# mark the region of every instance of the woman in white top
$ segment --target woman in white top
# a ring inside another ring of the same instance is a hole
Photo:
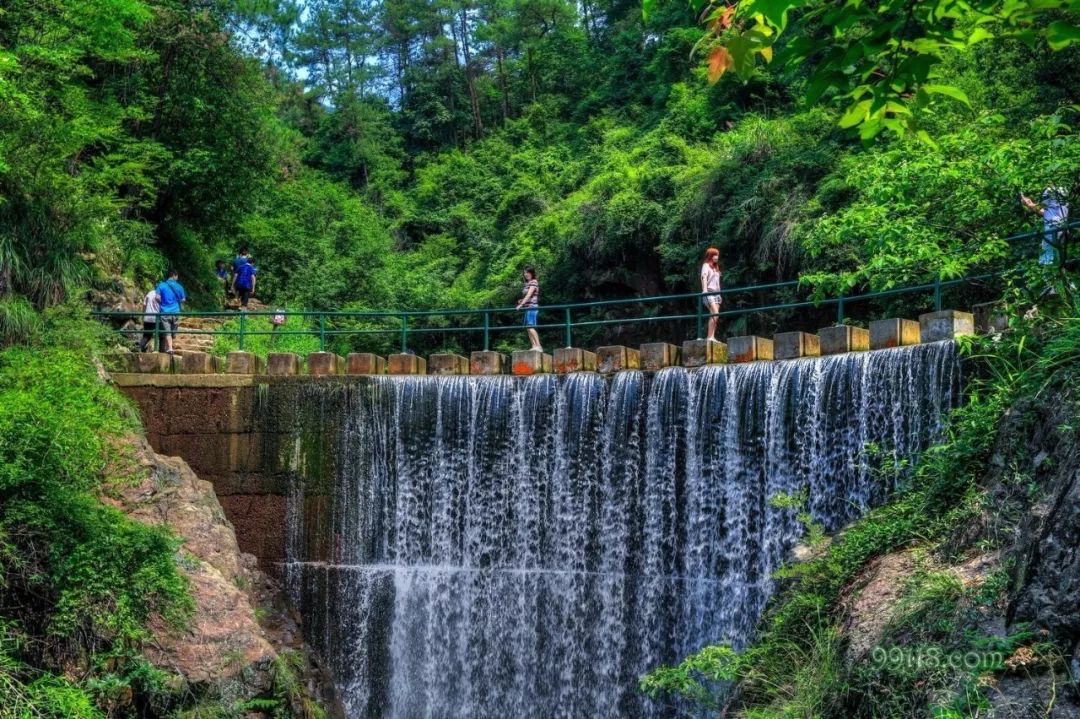
[[[719,252],[716,248],[710,247],[705,251],[704,260],[700,273],[701,285],[703,295],[702,300],[710,314],[707,337],[707,341],[716,341],[715,336],[719,316],[721,300],[721,276],[722,272],[719,265]]]

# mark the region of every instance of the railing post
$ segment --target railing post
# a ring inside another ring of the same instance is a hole
[[[153,341],[154,343],[153,352],[162,352],[162,347],[161,328],[160,313],[155,313],[155,320],[154,337]]]
[[[402,315],[401,338],[401,353],[406,353],[407,351],[408,315]]]
[[[571,309],[567,306],[564,310],[564,338],[566,347],[572,347],[572,332]]]
[[[696,299],[696,333],[695,338],[699,340],[703,338],[703,304],[704,294],[701,297]]]
[[[842,292],[838,295],[837,314],[837,325],[842,325],[844,321],[844,296]]]
[[[935,311],[941,311],[942,307],[941,283],[940,272],[935,276],[934,287],[934,303]]]
[[[321,312],[318,317],[319,323],[320,352],[325,352],[326,346],[326,339],[325,316]]]
[[[239,317],[238,348],[241,352],[245,350],[245,341],[246,319],[246,312],[241,312]]]
[[[483,314],[483,350],[487,352],[490,348],[490,313],[486,311]]]

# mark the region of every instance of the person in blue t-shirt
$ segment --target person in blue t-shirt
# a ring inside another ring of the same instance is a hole
[[[215,275],[219,282],[224,293],[226,303],[231,295],[231,290],[230,271],[226,265],[225,261],[220,259],[215,261]]]
[[[179,323],[179,314],[182,308],[182,303],[187,299],[184,289],[178,280],[178,271],[172,267],[168,272],[166,279],[159,283],[155,288],[160,300],[160,313],[161,329],[167,353],[173,354],[173,344]]]
[[[235,282],[236,276],[240,267],[248,262],[250,257],[248,247],[246,246],[241,246],[237,255],[233,260],[230,269],[229,287],[235,288]]]
[[[247,309],[249,300],[255,290],[257,276],[257,268],[249,255],[247,261],[236,268],[234,286],[240,298],[240,309],[243,310]]]

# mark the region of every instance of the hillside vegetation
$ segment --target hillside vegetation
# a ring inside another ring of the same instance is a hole
[[[125,518],[98,501],[105,485],[132,479],[123,439],[137,429],[130,408],[100,377],[94,358],[117,341],[86,316],[88,306],[130,306],[172,264],[192,295],[191,309],[221,306],[212,264],[248,244],[259,264],[258,298],[272,306],[312,309],[457,308],[513,304],[524,264],[538,267],[546,303],[695,291],[694,275],[704,247],[720,247],[727,286],[796,278],[820,294],[887,288],[1020,263],[1014,308],[1026,312],[1048,283],[1070,298],[1068,276],[1034,267],[1037,239],[1009,248],[1000,239],[1040,226],[1016,201],[1053,183],[1080,197],[1080,71],[1075,0],[1024,4],[1022,33],[944,6],[938,20],[975,41],[936,47],[936,94],[900,83],[886,93],[916,119],[899,128],[849,113],[858,58],[827,86],[815,82],[830,42],[888,43],[860,2],[833,18],[822,4],[769,4],[762,16],[777,44],[754,46],[755,59],[710,85],[731,46],[728,21],[699,24],[698,8],[677,1],[642,6],[616,0],[380,0],[9,0],[0,7],[0,687],[0,717],[236,716],[248,711],[289,715],[281,696],[242,702],[176,695],[168,677],[141,654],[154,617],[182,627],[192,611],[175,536]],[[737,660],[721,647],[647,686],[652,693],[716,704],[722,680],[735,681],[745,716],[924,716],[928,706],[977,717],[979,704],[953,700],[979,677],[863,676],[838,659],[836,598],[869,559],[916,544],[937,553],[947,527],[977,515],[984,487],[974,479],[989,456],[991,429],[1009,406],[1069,385],[1061,367],[1075,359],[1075,307],[1065,303],[1046,326],[1018,323],[1009,341],[981,348],[997,371],[1021,374],[979,390],[955,421],[952,440],[912,474],[910,491],[853,529],[798,574],[798,587],[773,607],[759,645]],[[956,613],[1002,597],[1004,580],[971,597],[944,577],[928,575],[905,606],[937,616],[935,640],[959,642],[965,626]],[[721,331],[812,329],[833,322],[833,308],[754,315]],[[852,305],[852,320],[927,310],[926,296]],[[1006,285],[991,283],[947,295],[958,306],[999,296]],[[335,349],[385,350],[393,340],[336,338]],[[880,695],[916,686],[941,692],[891,704]],[[433,335],[418,350],[458,346],[463,340]],[[898,37],[913,28],[886,2],[878,14],[902,25]],[[801,48],[801,62],[781,61],[787,48]],[[1010,651],[1033,644],[1009,634]],[[909,632],[931,632],[924,616]],[[745,301],[784,300],[790,292]]]

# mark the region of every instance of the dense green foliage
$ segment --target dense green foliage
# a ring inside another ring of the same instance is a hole
[[[674,667],[661,667],[642,679],[642,689],[654,697],[669,697],[716,709],[726,700],[724,688],[737,682],[740,715],[761,719],[810,716],[833,717],[981,716],[990,683],[980,678],[1002,672],[1019,649],[1045,669],[1058,667],[1063,650],[1025,630],[999,638],[986,635],[980,620],[988,608],[1007,601],[1008,567],[1001,565],[982,583],[966,589],[952,572],[940,570],[974,549],[984,553],[1007,545],[1012,533],[987,527],[985,532],[958,531],[958,527],[981,527],[985,512],[1001,510],[988,482],[992,450],[1004,443],[999,431],[1006,415],[1034,402],[1068,403],[1074,418],[1080,415],[1072,392],[1080,371],[1080,325],[1071,306],[1064,313],[1032,320],[1015,319],[1013,332],[964,345],[970,363],[980,367],[980,376],[969,381],[966,403],[952,413],[944,440],[929,449],[905,480],[898,496],[840,533],[829,546],[807,562],[793,564],[779,574],[790,583],[767,613],[758,639],[740,655],[725,646],[708,647]],[[872,559],[903,548],[914,548],[918,568],[906,581],[881,643],[944,653],[998,652],[1004,662],[955,667],[926,663],[853,661],[845,658],[842,628],[845,606],[841,596]],[[1025,464],[1022,456],[1000,457],[994,461]],[[1068,423],[1056,431],[1073,433]]]
[[[133,521],[99,501],[103,482],[135,478],[138,468],[122,438],[136,428],[131,410],[117,391],[100,381],[92,357],[102,329],[54,310],[46,318],[41,343],[31,347],[12,347],[0,352],[0,681],[5,697],[0,717],[96,717],[132,692],[156,692],[163,676],[139,657],[140,642],[147,638],[146,623],[152,613],[179,624],[190,607],[186,584],[174,562],[178,543],[165,532]]]
[[[259,297],[273,305],[319,309],[442,308],[513,304],[523,264],[538,265],[546,301],[595,299],[694,290],[693,273],[704,246],[720,246],[728,285],[801,277],[824,293],[954,276],[1001,259],[1007,252],[995,239],[1034,226],[1016,204],[1016,193],[1077,182],[1075,46],[1053,51],[1004,36],[942,53],[934,68],[970,100],[923,109],[918,125],[936,140],[932,147],[906,137],[864,145],[836,125],[836,114],[801,107],[807,72],[797,65],[759,66],[740,83],[709,85],[689,54],[701,31],[689,7],[664,3],[643,22],[636,4],[556,0],[435,4],[406,0],[359,5],[344,0],[192,3],[181,0],[55,0],[47,5],[15,1],[0,14],[0,328],[11,338],[34,331],[22,297],[39,309],[86,285],[114,297],[118,277],[140,289],[174,263],[199,308],[220,305],[211,265],[248,243],[260,267]],[[785,29],[786,38],[821,40],[819,22],[808,16]],[[755,319],[764,333],[788,318],[779,314]],[[881,310],[862,306],[853,317]]]

